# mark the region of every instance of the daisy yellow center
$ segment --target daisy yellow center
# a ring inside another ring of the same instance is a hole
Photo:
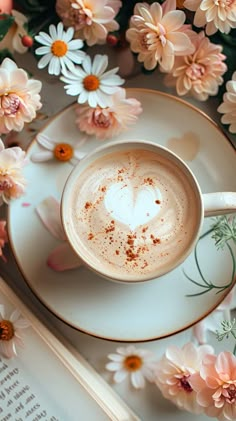
[[[73,155],[73,150],[72,146],[66,143],[60,143],[56,145],[54,149],[54,155],[57,160],[65,162],[65,161],[69,161],[72,157]]]
[[[14,328],[12,323],[8,320],[1,320],[0,323],[0,340],[7,341],[11,340],[14,336]]]
[[[51,46],[51,51],[53,55],[57,57],[61,57],[65,56],[68,50],[67,44],[63,41],[61,40],[57,40],[53,42]]]
[[[91,74],[87,76],[86,76],[83,81],[84,88],[88,91],[93,91],[97,90],[100,84],[100,82],[97,76]]]
[[[142,359],[139,356],[135,355],[131,355],[127,357],[126,357],[124,361],[124,366],[127,371],[132,371],[130,372],[136,371],[140,369],[143,363]]]

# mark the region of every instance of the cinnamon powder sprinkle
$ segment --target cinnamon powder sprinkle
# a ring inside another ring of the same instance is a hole
[[[157,199],[155,202],[156,204],[160,204],[161,202],[161,201]]]
[[[88,236],[88,240],[92,240],[94,237],[95,236],[91,233],[89,233]]]
[[[92,207],[92,203],[90,202],[86,202],[84,207],[86,208],[84,209],[90,209],[88,208]]]
[[[160,244],[161,242],[160,238],[154,237],[153,233],[152,235],[151,233],[150,237],[152,240],[153,244]]]
[[[106,191],[106,186],[102,186],[104,187],[101,187],[101,191],[104,192]]]
[[[117,250],[115,251],[116,255],[119,255],[121,253],[119,252],[121,251]]]
[[[113,219],[110,223],[106,229],[105,227],[105,232],[107,233],[115,231],[115,222]]]
[[[147,231],[148,227],[143,227],[142,230],[143,234],[144,233]]]
[[[144,179],[144,183],[151,185],[155,185],[154,184],[153,178],[152,180],[149,176],[148,178]]]

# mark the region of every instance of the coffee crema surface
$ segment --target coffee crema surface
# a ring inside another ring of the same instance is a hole
[[[104,271],[112,277],[119,279],[124,276],[133,280],[143,275],[149,275],[150,279],[169,270],[170,266],[174,266],[179,263],[179,259],[189,247],[195,235],[199,221],[199,211],[196,207],[196,197],[197,193],[181,167],[164,156],[148,150],[140,149],[131,150],[111,153],[97,159],[80,174],[74,184],[70,200],[68,205],[69,219],[73,233],[73,244],[80,254],[86,256],[98,271]]]

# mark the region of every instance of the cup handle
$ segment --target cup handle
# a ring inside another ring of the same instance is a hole
[[[216,193],[211,193],[203,194],[204,212],[204,216],[207,217],[220,215],[229,214],[235,212],[236,212],[236,192],[218,192]]]

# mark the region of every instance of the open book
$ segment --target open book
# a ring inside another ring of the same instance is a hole
[[[17,347],[17,355],[12,358],[8,358],[0,354],[0,421],[104,421],[108,420],[123,421],[138,421],[139,419],[114,391],[74,348],[69,345],[58,340],[34,315],[22,302],[4,280],[0,277],[0,305],[4,306],[5,313],[11,315],[15,309],[20,310],[21,317],[29,321],[29,327],[22,329],[22,336],[24,347]]]

